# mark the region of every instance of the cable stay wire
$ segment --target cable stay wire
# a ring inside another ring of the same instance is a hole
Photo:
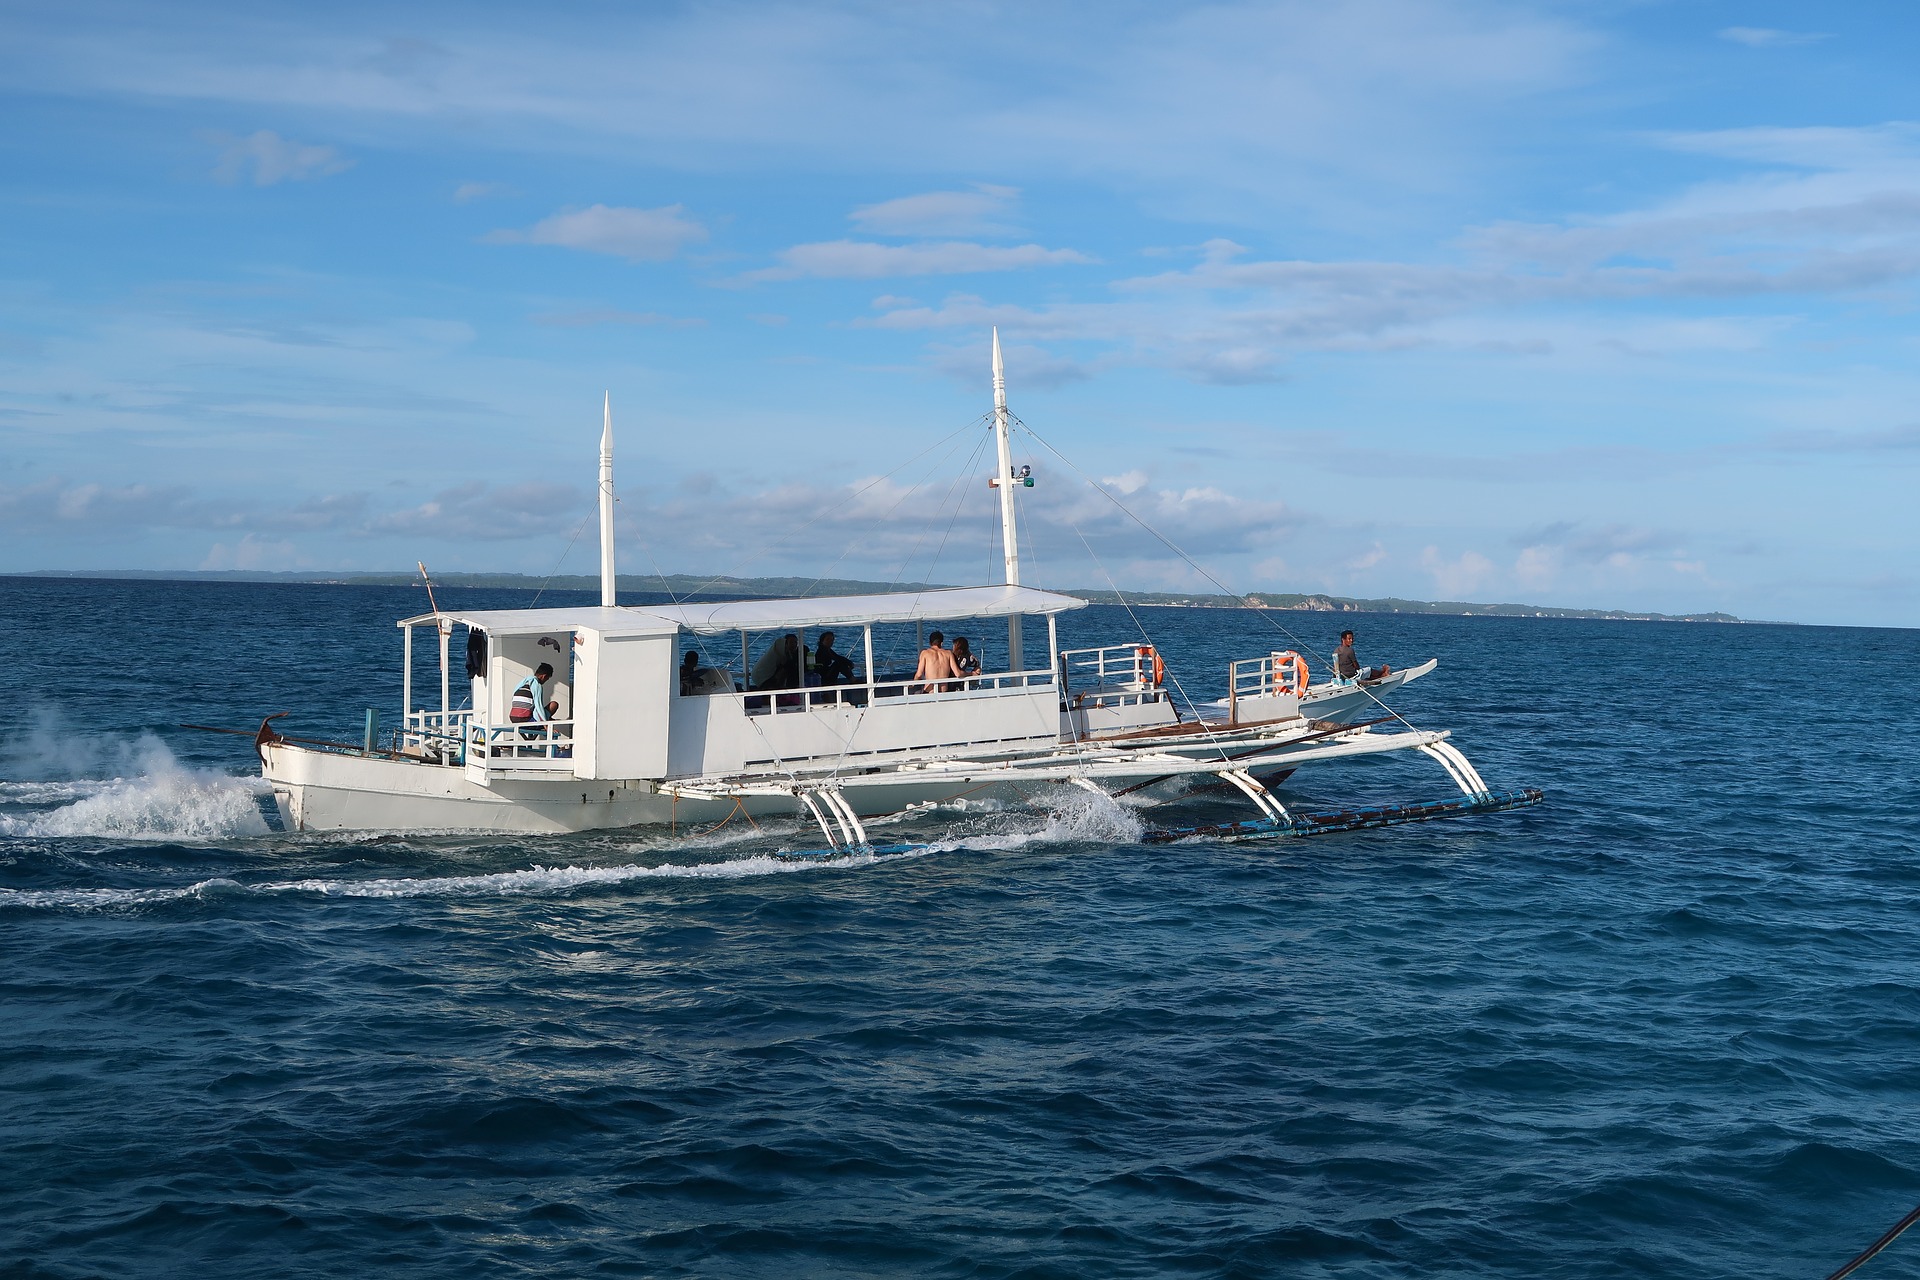
[[[912,497],[942,468],[958,449],[963,440],[955,440],[975,424],[969,423],[946,436],[919,456],[924,456],[940,444],[952,440],[956,441],[945,453],[924,472],[919,480],[903,488],[901,494],[888,509],[865,526],[867,532],[871,533],[887,523],[905,502]],[[828,568],[829,572],[839,567],[860,543],[860,539],[850,539]],[[808,587],[815,586],[828,575],[823,574]],[[857,497],[864,488],[849,497]],[[904,573],[904,563],[900,569]],[[895,585],[890,581],[888,585]]]
[[[597,511],[597,493],[596,505],[581,521],[552,569],[541,583],[528,607],[536,606],[539,599],[565,562],[573,547],[589,522],[593,519]]]
[[[1023,429],[1144,530],[1174,553],[1191,568],[1229,597],[1244,600],[1244,596],[1234,591],[1202,566],[1196,560],[1139,515],[1023,421],[1014,418]],[[1249,609],[1290,641],[1296,648],[1324,656],[1296,636],[1282,624],[1270,617],[1271,610]],[[1356,682],[1355,686],[1392,719],[1396,720],[1411,731],[1418,732],[1417,728],[1399,712],[1388,706],[1367,686]]]
[[[948,501],[953,501],[953,510],[929,563],[926,574],[922,581],[931,583],[938,564],[960,514],[966,504],[967,492],[966,483],[973,473],[976,462],[985,445],[984,437],[971,453],[950,487],[946,498],[942,500],[937,512],[944,512]],[[902,572],[906,569],[903,563]]]
[[[1136,628],[1148,645],[1157,649],[1156,643],[1121,590],[1092,548],[1090,542],[1078,526],[1069,521],[1069,526],[1080,539],[1087,552],[1128,613]],[[1223,763],[1231,762],[1211,723],[1203,716],[1193,698],[1173,668],[1169,667],[1168,674],[1181,698],[1185,702],[1196,723],[1202,726],[1202,732],[1208,743],[1219,756]]]
[[[964,491],[962,487],[982,447],[982,442],[976,442],[963,467],[949,483],[946,492],[934,508],[935,521],[945,512],[949,503],[954,501],[957,492],[961,498],[961,505],[964,505]],[[906,585],[905,575],[909,566],[917,557],[926,540],[927,533],[931,526],[930,522],[921,522],[913,544],[901,561],[886,585],[893,587]],[[951,450],[942,459],[942,464],[958,450]],[[934,562],[936,564],[940,553],[936,550]]]
[[[826,517],[835,507],[823,507],[820,512],[800,525],[788,531],[767,546],[756,548],[727,570],[712,578],[688,594],[689,599],[734,576],[757,558],[776,551]],[[910,458],[884,473],[875,477],[848,495],[847,502],[855,499],[902,471],[944,444],[971,428],[971,422],[940,438]]]

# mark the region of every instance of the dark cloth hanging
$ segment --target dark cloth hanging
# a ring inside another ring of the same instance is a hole
[[[487,636],[485,632],[471,627],[468,632],[466,655],[466,673],[470,679],[483,677],[487,674],[488,653]]]

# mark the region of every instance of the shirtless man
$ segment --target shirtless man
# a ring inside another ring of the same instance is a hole
[[[917,692],[932,693],[939,687],[938,681],[955,677],[957,673],[952,655],[944,646],[944,634],[938,630],[928,635],[928,646],[920,652],[918,665],[913,678],[917,681],[924,680],[929,682],[918,687]]]

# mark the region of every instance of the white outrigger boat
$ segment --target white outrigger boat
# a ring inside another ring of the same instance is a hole
[[[402,727],[385,743],[378,739],[374,712],[360,746],[287,738],[265,720],[254,739],[277,807],[289,830],[565,832],[650,824],[694,828],[745,816],[809,814],[832,850],[869,849],[868,819],[965,797],[1016,799],[1060,783],[1112,795],[1215,778],[1240,790],[1257,812],[1248,822],[1150,832],[1149,838],[1290,836],[1521,807],[1540,801],[1538,790],[1493,792],[1443,731],[1417,730],[1385,707],[1382,696],[1434,670],[1436,659],[1372,682],[1332,680],[1310,685],[1304,660],[1289,650],[1230,663],[1225,703],[1177,708],[1161,653],[1136,641],[1062,651],[1056,619],[1086,601],[1020,584],[1015,493],[1033,482],[1014,468],[998,334],[993,340],[995,438],[1005,580],[1002,584],[858,596],[619,606],[615,598],[611,414],[605,411],[600,460],[601,605],[431,613],[403,619]],[[1414,750],[1441,764],[1463,795],[1449,802],[1324,814],[1292,814],[1261,780],[1306,764]],[[1009,640],[997,670],[931,682],[880,670],[875,637],[965,621],[1004,622]],[[858,639],[852,679],[749,688],[754,647],[827,630]],[[439,709],[415,706],[414,636],[427,627],[439,640]],[[556,702],[558,719],[515,719],[514,695],[544,662],[555,672],[535,700]],[[686,682],[675,660],[684,641],[712,653],[719,638],[740,663],[705,664]],[[456,707],[450,654],[457,629],[465,631],[467,705]],[[1046,662],[1029,663],[1024,621],[1045,620]]]

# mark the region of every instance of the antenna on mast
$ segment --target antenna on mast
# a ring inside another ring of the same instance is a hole
[[[600,443],[598,485],[599,497],[601,605],[612,608],[616,603],[617,587],[615,567],[613,463],[613,445],[609,390],[603,400],[603,432]]]
[[[417,567],[424,581],[429,597],[431,608],[437,620],[440,613],[434,595],[432,582],[423,561],[417,561]]]

